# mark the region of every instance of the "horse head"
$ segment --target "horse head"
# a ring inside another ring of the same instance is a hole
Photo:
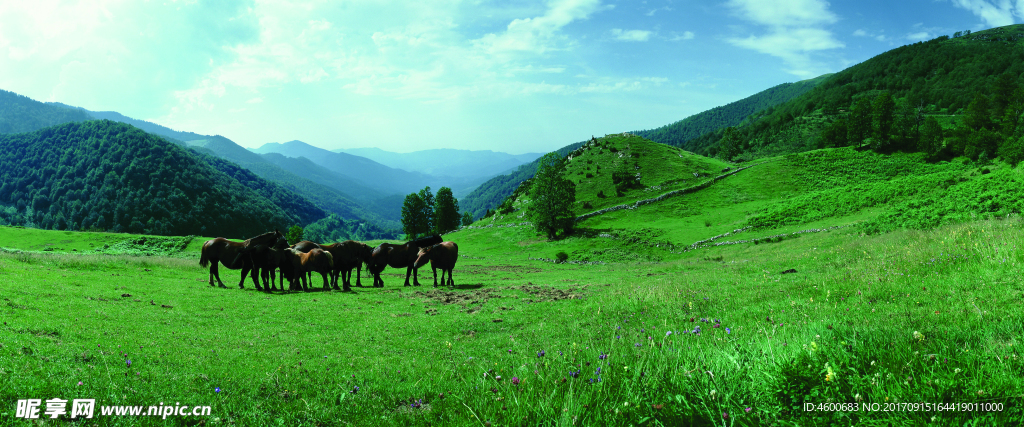
[[[431,245],[433,246],[423,247],[419,248],[417,253],[416,258],[413,264],[414,268],[419,268],[425,264],[430,261],[430,253],[433,248],[438,245]]]

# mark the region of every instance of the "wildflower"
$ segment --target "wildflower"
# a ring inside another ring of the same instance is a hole
[[[132,362],[130,361],[132,360],[127,360],[126,363],[127,367],[130,368]]]
[[[501,381],[502,377],[500,375],[496,375],[498,376],[495,376],[495,380],[497,381]]]
[[[831,382],[835,377],[835,373],[831,366],[827,363],[826,364],[826,369],[827,373],[825,379],[826,382]]]
[[[359,391],[359,387],[357,386],[356,385],[350,393],[354,394],[358,392]]]
[[[731,334],[731,329],[727,327],[728,328],[725,328],[727,334]]]
[[[520,379],[517,377],[513,377],[512,382],[512,384],[518,386],[520,383]]]
[[[670,336],[672,333],[672,331],[667,331],[666,333],[666,337]]]
[[[574,378],[578,378],[580,371],[571,371],[570,369],[569,375]]]
[[[599,375],[601,373],[601,369],[602,368],[598,367],[595,373],[597,375]]]
[[[752,409],[752,407],[746,407],[745,410],[746,413],[749,413]]]
[[[508,349],[508,353],[511,354],[512,353],[512,349]]]
[[[599,356],[599,360],[603,360],[607,358],[608,356],[607,354],[601,353]]]
[[[913,338],[919,341],[919,342],[924,340],[925,338],[925,336],[918,331],[914,331],[913,334]]]
[[[83,383],[84,382],[80,381],[76,384],[79,386],[83,385]]]
[[[723,412],[723,419],[728,419],[729,415],[728,417],[728,414]]]
[[[218,393],[222,390],[218,387],[216,387],[215,390],[216,393]]]
[[[545,355],[545,351],[544,350],[540,350],[542,351],[538,352],[537,357],[543,357]]]

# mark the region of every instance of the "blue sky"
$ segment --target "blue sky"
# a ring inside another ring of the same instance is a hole
[[[40,0],[29,2],[2,0],[0,4],[0,88],[45,101],[55,101],[99,111],[111,110],[180,130],[223,135],[247,147],[296,139],[329,149],[373,146],[399,152],[436,148],[487,149],[512,153],[545,152],[596,135],[657,127],[781,84],[841,70],[897,46],[969,29],[973,31],[1022,22],[1024,0],[870,0],[831,2],[816,0],[658,0],[619,2],[605,0],[495,1],[230,1]]]

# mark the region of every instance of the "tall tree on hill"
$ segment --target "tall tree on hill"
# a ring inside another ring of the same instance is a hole
[[[434,230],[436,222],[435,213],[435,197],[431,191],[430,187],[428,186],[418,192],[418,195],[423,202],[422,208],[422,212],[420,217],[422,222],[421,225],[423,233],[428,233]]]
[[[929,116],[923,124],[919,141],[918,150],[933,156],[939,152],[942,148],[943,137],[943,129],[935,117]]]
[[[837,147],[844,147],[848,145],[848,121],[844,118],[837,119],[823,131],[822,136],[826,147],[830,148]]]
[[[859,145],[870,136],[872,127],[871,116],[871,101],[866,97],[861,97],[854,106],[850,115],[848,126],[848,142],[853,145]]]
[[[895,103],[889,92],[883,92],[877,96],[872,104],[873,133],[874,143],[874,149],[882,151],[888,151],[892,149],[892,132],[894,123]]]
[[[992,126],[990,111],[991,103],[989,98],[983,94],[978,93],[968,106],[964,116],[964,124],[971,129],[976,131],[982,129],[990,129]]]
[[[424,225],[426,223],[422,217],[424,210],[424,202],[418,193],[411,193],[406,196],[403,205],[401,213],[401,220],[403,227],[403,231],[407,236],[408,239],[414,239],[428,230]]]
[[[435,225],[435,233],[442,234],[458,229],[460,221],[458,200],[454,196],[451,189],[447,187],[441,187],[438,191],[435,198],[435,205],[434,209],[436,218]]]
[[[530,194],[532,201],[529,210],[529,214],[537,230],[546,233],[549,238],[555,238],[560,229],[565,236],[571,233],[575,219],[573,208],[575,201],[575,184],[564,176],[567,161],[556,153],[547,153],[540,161],[534,177]]]
[[[994,83],[991,93],[993,93],[991,109],[993,117],[997,119],[1002,119],[1011,100],[1016,90],[1019,89],[1016,78],[1011,74],[1007,72],[1000,75]]]
[[[1024,112],[1024,88],[1017,87],[1013,92],[1008,101],[1001,118],[1002,126],[1003,135],[1009,138],[1013,138],[1020,123],[1021,117]]]
[[[893,140],[894,146],[897,150],[906,151],[914,151],[917,147],[919,135],[919,125],[921,117],[916,109],[912,107],[907,101],[902,101],[897,104],[895,112],[893,135]]]
[[[726,128],[723,136],[719,142],[719,150],[718,152],[723,159],[727,161],[732,161],[733,158],[739,154],[742,148],[742,142],[738,131],[733,127]]]

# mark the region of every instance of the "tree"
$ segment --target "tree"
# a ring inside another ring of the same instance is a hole
[[[459,215],[459,205],[458,201],[454,196],[451,189],[447,187],[441,187],[438,191],[435,200],[435,204],[434,211],[436,219],[435,224],[435,233],[442,234],[452,231],[457,230],[461,219]]]
[[[571,233],[575,218],[573,207],[575,200],[575,184],[564,176],[566,159],[553,152],[547,154],[540,159],[536,173],[533,179],[530,193],[532,202],[529,208],[529,215],[538,231],[546,233],[549,238],[555,238],[560,229],[564,235]]]
[[[423,234],[426,234],[434,231],[436,222],[434,205],[435,207],[435,197],[431,191],[430,187],[428,186],[418,192],[418,195],[423,202],[420,219],[421,221],[420,228]]]
[[[462,226],[468,226],[472,224],[474,222],[473,217],[471,213],[467,211],[466,211],[462,213],[461,222]]]
[[[898,103],[895,113],[893,135],[893,141],[895,149],[909,152],[915,150],[918,143],[919,133],[919,113],[908,103],[904,101]]]
[[[887,92],[883,92],[877,96],[872,104],[872,109],[874,148],[881,151],[888,151],[892,149],[892,134],[894,123],[895,103],[891,95]]]
[[[287,233],[286,238],[289,244],[293,245],[303,240],[303,228],[297,225],[294,225],[289,228]]]
[[[1011,138],[999,147],[999,154],[1001,158],[1012,166],[1016,167],[1017,164],[1024,160],[1024,137],[1018,138]]]
[[[931,116],[924,121],[919,141],[918,150],[922,151],[930,155],[935,155],[941,150],[944,136],[943,130],[935,117]]]
[[[411,193],[406,196],[402,207],[401,216],[401,220],[403,227],[403,231],[409,239],[414,239],[428,230],[423,225],[425,221],[422,217],[424,210],[424,202],[418,193]]]
[[[723,159],[727,161],[732,161],[733,158],[739,154],[742,147],[742,142],[739,134],[733,126],[726,128],[723,136],[719,142],[719,150],[718,152]]]
[[[990,114],[990,109],[991,103],[988,97],[983,94],[977,94],[968,106],[964,119],[964,124],[971,129],[976,131],[982,129],[991,129],[992,125]]]
[[[826,147],[832,148],[835,147],[843,147],[848,145],[848,129],[847,120],[844,118],[840,118],[836,120],[823,131],[822,136]]]
[[[859,145],[870,136],[871,130],[871,101],[865,97],[861,97],[854,106],[851,113],[848,125],[848,142],[853,145]]]

